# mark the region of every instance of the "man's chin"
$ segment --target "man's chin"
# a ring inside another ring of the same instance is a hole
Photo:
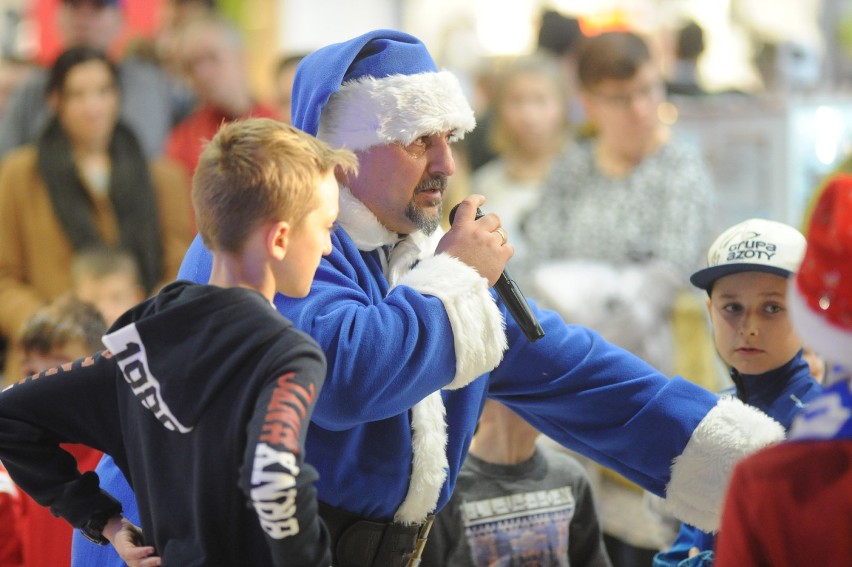
[[[418,207],[412,203],[406,212],[407,218],[421,231],[427,235],[433,234],[437,229],[441,222],[442,208],[442,203],[440,199],[436,205],[426,208]]]

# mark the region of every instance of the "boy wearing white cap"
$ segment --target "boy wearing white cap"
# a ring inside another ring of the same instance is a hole
[[[805,341],[827,359],[829,368],[826,379],[827,390],[795,418],[789,441],[774,446],[742,461],[735,469],[725,503],[721,530],[717,548],[717,565],[743,567],[766,565],[789,567],[802,565],[845,566],[852,564],[852,393],[852,174],[833,177],[819,199],[809,225],[807,250],[800,269],[789,288],[790,317]]]
[[[779,222],[754,218],[730,227],[715,240],[708,253],[708,266],[692,275],[689,281],[708,293],[707,306],[712,324],[717,351],[729,369],[734,386],[721,394],[736,397],[768,414],[788,429],[801,407],[819,395],[823,390],[811,375],[808,363],[803,357],[802,342],[793,328],[788,312],[787,291],[789,278],[796,272],[805,250],[805,239],[795,228]],[[684,523],[671,549],[655,555],[654,567],[694,567],[712,565],[715,535]]]

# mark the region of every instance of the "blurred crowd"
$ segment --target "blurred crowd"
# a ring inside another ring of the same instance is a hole
[[[290,122],[290,88],[302,53],[283,53],[270,73],[273,93],[252,93],[241,29],[218,12],[214,0],[170,0],[164,26],[153,39],[134,44],[118,58],[111,49],[124,24],[121,0],[62,0],[57,15],[63,42],[62,54],[48,67],[10,57],[0,61],[0,331],[3,342],[3,378],[7,383],[99,348],[98,337],[121,313],[174,278],[196,230],[188,190],[202,147],[224,122],[255,115]],[[713,177],[700,148],[677,136],[664,120],[666,111],[684,97],[709,97],[699,82],[696,63],[704,45],[701,27],[686,21],[674,40],[668,72],[661,71],[657,42],[625,29],[587,37],[576,19],[548,10],[541,14],[534,54],[484,60],[470,77],[478,127],[455,147],[460,171],[450,182],[449,204],[472,192],[486,196],[486,210],[499,214],[515,248],[512,268],[526,295],[560,312],[566,320],[590,326],[667,374],[680,374],[716,392],[730,383],[724,365],[717,359],[703,299],[689,284],[689,274],[703,266],[714,226],[716,195]],[[596,500],[606,549],[615,567],[651,564],[655,554],[671,545],[679,525],[630,482],[584,460]],[[46,514],[35,519],[35,505],[22,499],[17,505],[21,537],[0,548],[0,565],[67,565],[72,528]],[[81,456],[81,463],[97,463],[97,456]]]

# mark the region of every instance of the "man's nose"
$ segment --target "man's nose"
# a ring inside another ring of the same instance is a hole
[[[427,170],[430,175],[439,175],[450,176],[455,173],[455,164],[450,143],[445,138],[440,138],[433,142],[427,152],[428,159]]]

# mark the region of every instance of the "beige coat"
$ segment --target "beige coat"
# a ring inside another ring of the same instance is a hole
[[[0,167],[0,334],[13,339],[29,317],[39,306],[71,289],[70,269],[75,254],[54,210],[46,186],[37,170],[37,152],[33,145],[10,152]],[[159,161],[151,165],[152,180],[158,209],[165,269],[160,284],[170,282],[176,275],[185,252],[194,235],[191,220],[188,177],[181,167],[171,162]],[[95,206],[97,228],[106,242],[115,243],[118,238],[117,220],[108,196],[98,197],[90,193]],[[17,375],[17,366],[7,359],[7,380]],[[11,358],[16,359],[11,347]]]

